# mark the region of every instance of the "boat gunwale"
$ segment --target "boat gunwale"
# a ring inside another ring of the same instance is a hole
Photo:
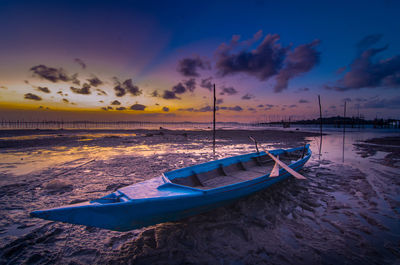
[[[244,183],[254,185],[250,182],[255,182],[259,183],[270,180],[276,179],[287,175],[287,174],[291,175],[285,169],[281,168],[279,171],[279,177],[269,178],[270,173],[261,176],[253,179],[241,181],[234,183],[218,187],[207,189],[201,189],[189,186],[178,184],[171,181],[168,183],[163,184],[158,187],[159,188],[163,187],[164,185],[167,186],[166,184],[178,187],[192,190],[201,192],[204,194],[217,193],[225,188],[229,191],[236,189],[240,189],[240,187],[237,188],[236,186],[241,186],[246,187],[250,185],[243,185]],[[285,151],[289,153],[299,150],[303,148],[307,148],[307,152],[305,156],[301,159],[289,165],[288,166],[295,170],[300,167],[304,166],[307,161],[308,161],[312,154],[309,143],[304,147],[299,147],[288,149],[277,149],[270,152]],[[244,155],[256,154],[260,154],[262,153],[267,154],[264,152],[255,153],[246,154]],[[220,160],[215,160],[209,162],[203,163],[205,164],[215,162]],[[256,182],[263,178],[267,178],[259,182]],[[223,158],[226,159],[233,157]],[[169,171],[174,173],[175,171]],[[186,169],[185,167],[181,169]]]

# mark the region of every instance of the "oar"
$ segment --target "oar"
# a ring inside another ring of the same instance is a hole
[[[271,171],[269,176],[272,177],[278,177],[279,175],[279,164],[275,162],[273,169]],[[277,159],[279,159],[279,156],[277,156]]]
[[[260,146],[264,151],[267,154],[278,164],[289,173],[295,177],[295,178],[300,179],[306,179],[306,178],[297,172],[292,169],[280,160],[273,155],[267,150],[260,145]],[[249,136],[250,140],[251,140],[255,143],[257,143],[257,141],[251,136]]]

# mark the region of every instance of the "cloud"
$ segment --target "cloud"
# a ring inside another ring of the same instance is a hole
[[[182,111],[197,112],[209,112],[213,111],[213,108],[211,106],[207,105],[208,106],[205,106],[201,108],[197,109],[193,108],[182,108],[178,109],[178,111]],[[218,110],[218,107],[217,108]]]
[[[389,58],[381,59],[374,59],[378,54],[388,49],[388,45],[385,46],[380,48],[371,48],[363,50],[347,68],[348,70],[341,79],[337,80],[333,85],[324,85],[324,88],[339,91],[343,91],[354,90],[364,88],[400,88],[400,55],[396,55]],[[369,47],[377,42],[378,37],[373,38],[368,36],[362,40],[363,45],[358,44],[358,47]]]
[[[126,90],[120,85],[116,85],[114,88],[114,89],[116,93],[114,94],[118,97],[121,97],[125,95],[126,94]]]
[[[50,93],[50,89],[49,91],[48,87],[42,87],[38,86],[37,89],[38,90],[45,93]]]
[[[233,95],[238,93],[238,91],[233,87],[223,87],[222,89],[222,93],[221,91],[220,95],[226,95],[224,94]]]
[[[276,83],[274,89],[275,92],[280,92],[288,87],[289,80],[297,76],[307,72],[311,70],[314,66],[318,64],[320,59],[320,54],[315,48],[320,42],[318,39],[308,44],[304,44],[297,47],[292,51],[289,51],[285,60],[283,69],[277,74],[276,79]]]
[[[193,92],[195,90],[196,86],[196,82],[194,78],[191,78],[191,79],[184,81],[184,83],[186,87],[186,89],[190,91],[191,92]]]
[[[162,98],[167,99],[180,99],[180,98],[176,96],[175,92],[168,90],[164,90],[164,94],[163,92]]]
[[[121,103],[117,100],[115,100],[111,102],[111,105],[121,105]]]
[[[179,108],[178,111],[186,111],[193,112],[196,110],[193,108]]]
[[[146,107],[145,105],[139,104],[137,103],[133,105],[129,108],[132,110],[138,110],[143,111]]]
[[[180,82],[174,86],[172,88],[172,92],[174,92],[176,94],[182,94],[188,91],[192,92],[195,90],[196,86],[196,82],[194,78],[191,78],[191,79]]]
[[[242,107],[241,107],[237,105],[238,106],[232,107],[222,107],[219,109],[224,110],[228,110],[235,111],[239,112],[243,110]]]
[[[98,86],[103,84],[103,81],[102,81],[97,77],[93,75],[91,78],[87,79],[87,80],[91,86],[97,87]]]
[[[226,46],[221,45],[217,54],[217,60],[216,65],[219,75],[224,76],[237,73],[245,73],[256,77],[261,80],[265,80],[278,73],[279,69],[280,69],[286,53],[286,49],[276,42],[279,41],[279,35],[275,34],[273,35],[267,35],[260,45],[255,50],[249,51],[243,50],[237,53],[232,53],[233,48],[238,41],[238,38],[231,40],[232,45]]]
[[[400,96],[399,96],[388,99],[380,99],[378,98],[370,100],[367,102],[363,104],[364,109],[365,108],[372,109],[384,109],[382,108],[389,109],[400,109]]]
[[[58,68],[48,67],[44,65],[38,65],[31,68],[30,67],[30,71],[32,71],[34,75],[46,80],[50,81],[54,83],[61,81],[66,82],[71,82],[78,85],[80,84],[80,82],[77,78],[77,74],[70,76],[61,68],[57,69]]]
[[[95,90],[99,93],[96,94],[101,95],[107,95],[107,93],[103,90],[98,88]]]
[[[198,112],[209,112],[213,111],[213,108],[210,106],[208,105],[206,106],[199,109],[198,108]]]
[[[165,112],[169,112],[170,109],[168,107],[164,107],[161,109]]]
[[[134,96],[137,96],[142,94],[142,92],[139,88],[138,86],[134,85],[132,79],[128,79],[126,80],[122,83],[118,80],[119,79],[115,77],[113,78],[116,85],[115,85],[114,89],[116,93],[114,94],[118,97],[121,97],[129,93]]]
[[[177,71],[183,75],[183,76],[190,77],[197,77],[199,76],[198,71],[198,69],[210,69],[210,67],[209,63],[197,57],[194,58],[185,58],[179,61],[178,64]]]
[[[243,101],[244,100],[249,100],[255,97],[253,96],[255,95],[252,95],[248,93],[242,96]]]
[[[300,99],[298,102],[302,104],[309,103],[309,101],[304,99]]]
[[[1,85],[0,88],[8,90],[7,89],[9,88],[3,85]]]
[[[80,94],[86,95],[91,94],[90,87],[90,85],[86,83],[84,83],[82,87],[83,88],[80,88],[70,87],[71,91],[75,93]]]
[[[182,94],[186,92],[186,88],[180,81],[177,85],[173,86],[172,91],[177,94]]]
[[[213,85],[211,81],[212,79],[212,77],[207,77],[209,78],[202,79],[200,85],[200,87],[208,89],[210,91],[212,91],[213,87]]]
[[[106,106],[108,107],[102,107],[101,109],[105,111],[112,110],[114,109],[110,106]]]
[[[372,34],[366,36],[357,43],[357,48],[360,50],[365,50],[369,48],[380,41],[383,36],[382,34]]]
[[[276,106],[272,104],[265,104],[265,106],[264,110],[270,110]]]
[[[159,97],[160,96],[157,90],[155,90],[151,93],[151,97]]]
[[[219,75],[223,76],[241,73],[247,74],[255,77],[261,81],[265,81],[272,77],[276,77],[276,84],[274,88],[274,92],[280,92],[288,87],[288,81],[292,78],[306,72],[310,71],[319,61],[320,54],[315,49],[319,43],[319,39],[307,44],[301,45],[291,50],[291,46],[285,47],[278,43],[281,37],[277,34],[268,34],[258,46],[254,49],[247,48],[235,53],[234,48],[241,44],[247,44],[246,41],[239,43],[239,37],[233,38],[230,45],[222,44],[219,48],[216,54],[217,58],[216,67]],[[258,33],[257,39],[261,37],[262,33]]]
[[[253,112],[257,112],[255,111],[257,110],[251,107],[249,107],[248,110]]]
[[[299,88],[295,91],[296,93],[300,92],[304,92],[309,91],[309,88],[307,87],[303,87],[305,88]]]
[[[36,95],[31,93],[28,93],[24,95],[25,100],[26,99],[38,101],[42,100],[42,98]]]
[[[120,111],[125,110],[127,109],[124,107],[117,107],[116,110]]]
[[[127,91],[129,93],[134,96],[138,96],[138,95],[142,94],[142,92],[139,88],[139,87],[133,84],[132,79],[128,79],[123,82],[123,85]]]
[[[69,100],[65,98],[64,98],[61,100],[65,103],[69,103]]]
[[[218,104],[222,104],[224,102],[223,98],[218,98],[216,101],[217,106]]]
[[[295,104],[293,104],[288,107],[290,108],[296,108],[298,106]]]
[[[78,64],[83,68],[81,69],[86,69],[86,65],[81,59],[77,58],[76,58],[75,57],[74,62]]]

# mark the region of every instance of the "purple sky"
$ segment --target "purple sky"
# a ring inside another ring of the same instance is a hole
[[[50,1],[0,1],[0,31],[2,36],[0,44],[0,106],[3,119],[41,119],[45,118],[129,120],[210,121],[212,100],[210,90],[213,84],[217,86],[219,121],[251,121],[287,118],[298,119],[318,117],[317,95],[321,95],[324,116],[342,115],[344,100],[348,103],[348,116],[361,114],[367,118],[384,117],[400,118],[400,45],[398,12],[400,3],[396,1],[300,1],[282,1],[278,3],[269,1],[158,1]]]

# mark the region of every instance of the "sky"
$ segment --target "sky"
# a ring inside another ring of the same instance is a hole
[[[343,115],[344,101],[347,106],[347,116],[362,116],[366,118],[400,118],[400,36],[399,1],[194,1],[40,1],[0,0],[0,119],[51,120],[84,120],[107,121],[127,120],[136,121],[207,122],[212,120],[212,88],[215,83],[217,98],[217,121],[249,122],[315,118],[319,116],[318,99],[320,94],[324,116]]]

